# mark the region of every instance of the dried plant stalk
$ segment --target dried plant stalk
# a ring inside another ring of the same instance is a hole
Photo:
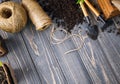
[[[0,29],[1,29],[8,32],[13,33],[18,32],[23,29],[23,28],[25,25],[27,21],[27,16],[26,12],[23,7],[19,4],[11,1],[7,1],[9,2],[4,2],[1,4],[0,5]]]
[[[51,25],[52,22],[50,17],[46,14],[40,5],[34,0],[22,0],[22,3],[25,8],[27,11],[29,16],[36,28],[36,30],[43,30],[47,28],[47,27]]]

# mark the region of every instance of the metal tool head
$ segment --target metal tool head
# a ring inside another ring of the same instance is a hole
[[[87,24],[87,23],[84,22],[80,25],[83,30],[85,30],[85,31],[90,38],[94,40],[96,40],[98,36],[99,32],[97,25],[92,25],[92,26]]]
[[[86,31],[87,35],[94,40],[96,40],[98,36],[99,33],[97,25],[91,25],[93,26],[89,26]]]
[[[108,27],[113,24],[113,21],[111,20],[105,20],[101,17],[98,17],[97,19],[98,23],[99,24],[97,24],[102,31],[103,31]]]

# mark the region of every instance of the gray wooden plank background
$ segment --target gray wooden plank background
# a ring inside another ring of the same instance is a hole
[[[87,36],[85,39],[84,46],[80,50],[67,54],[63,54],[67,51],[78,47],[82,41],[76,37],[72,37],[61,44],[59,44],[55,45],[51,43],[50,38],[50,32],[52,27],[50,27],[46,30],[41,32],[42,31],[36,31],[34,26],[31,22],[29,20],[25,28],[19,33],[13,34],[7,33],[1,30],[0,34],[5,40],[6,38],[6,42],[9,52],[6,56],[0,58],[0,61],[6,62],[10,64],[14,70],[15,71],[15,75],[18,82],[18,84],[120,84],[120,46],[119,42],[120,40],[120,36],[116,36],[116,35],[111,33],[101,32],[98,38],[98,40],[94,41],[90,39]],[[81,30],[77,27],[79,26],[75,26],[74,31],[73,29],[72,33],[78,34],[80,33],[75,31]],[[63,32],[59,31],[56,36],[60,36],[63,35]],[[114,24],[109,27],[115,27],[115,25]],[[83,39],[86,36],[82,35]],[[21,2],[17,0],[16,0],[14,1]]]

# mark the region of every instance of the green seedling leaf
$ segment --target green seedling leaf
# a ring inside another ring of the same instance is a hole
[[[84,3],[84,0],[77,0],[77,3],[75,4],[79,4]]]
[[[77,0],[77,3],[75,4],[79,4],[81,0]]]
[[[1,63],[0,61],[0,68],[3,64],[2,61]]]

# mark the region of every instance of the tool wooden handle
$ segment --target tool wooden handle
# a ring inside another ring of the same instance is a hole
[[[112,0],[112,2],[116,8],[120,11],[120,0]]]
[[[87,11],[84,5],[84,3],[80,3],[81,8],[85,17],[89,16],[88,15]]]
[[[99,14],[98,10],[96,10],[93,6],[88,0],[84,0],[88,7],[94,12],[97,17],[100,16],[100,12]]]

